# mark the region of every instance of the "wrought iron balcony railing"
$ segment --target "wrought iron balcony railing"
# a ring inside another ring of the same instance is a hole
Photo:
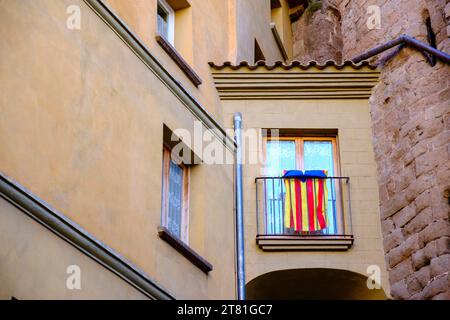
[[[260,248],[267,251],[294,250],[347,250],[353,245],[351,214],[350,185],[350,178],[344,177],[310,178],[301,180],[297,178],[271,177],[259,177],[255,179],[256,185],[256,195],[257,243]]]

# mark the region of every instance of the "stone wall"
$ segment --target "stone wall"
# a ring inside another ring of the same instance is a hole
[[[391,293],[394,299],[411,299],[450,298],[449,280],[450,262],[450,235],[448,191],[450,187],[450,66],[438,62],[433,68],[420,53],[412,49],[406,48],[383,65],[380,82],[375,88],[370,101],[373,126],[373,140],[378,170],[382,230],[391,286]],[[347,0],[341,2],[342,18],[342,28],[344,36],[343,56],[349,58],[403,34],[407,34],[427,43],[426,17],[430,17],[438,49],[450,53],[450,40],[447,33],[447,22],[445,12],[446,1],[399,1],[373,0],[364,2]],[[379,5],[381,12],[381,28],[369,30],[367,26],[367,5]]]
[[[315,10],[307,9],[300,19],[293,23],[294,36],[293,49],[294,60],[298,60],[306,63],[312,60],[322,63],[328,60],[332,60],[340,62],[342,59],[342,37],[340,23],[341,17],[338,9],[336,0],[325,0],[321,7]]]
[[[383,238],[393,299],[450,299],[450,225],[449,221],[450,159],[450,67],[439,61],[433,68],[419,51],[408,48],[404,48],[395,54],[395,49],[380,55],[377,62],[383,61],[381,78],[370,99],[374,150],[377,164]],[[349,59],[373,47],[406,33],[428,43],[425,19],[429,17],[436,36],[437,49],[450,53],[449,29],[450,3],[444,0],[427,1],[421,0],[374,0],[366,1],[342,0],[337,3],[340,12],[343,40],[342,58]],[[370,15],[366,12],[369,5],[378,5],[381,13],[381,28],[369,30],[366,23]],[[300,35],[300,30],[294,30],[294,34]],[[392,59],[383,59],[391,53]]]

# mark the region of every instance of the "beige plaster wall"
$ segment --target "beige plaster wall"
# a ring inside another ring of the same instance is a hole
[[[254,39],[257,39],[268,62],[283,60],[270,28],[271,16],[270,1],[262,0],[189,0],[190,8],[176,11],[175,46],[177,50],[201,78],[204,83],[196,88],[169,56],[164,51],[155,40],[156,28],[156,12],[157,0],[136,0],[132,1],[118,0],[104,0],[117,15],[124,21],[171,73],[179,81],[222,123],[223,116],[207,62],[212,61],[218,63],[225,61],[240,61],[245,60],[253,63],[254,51]],[[279,27],[290,55],[291,41],[288,30],[289,19],[284,19],[283,28]],[[287,4],[283,1],[283,15],[287,15]]]
[[[119,277],[57,236],[2,198],[0,199],[0,244],[0,299],[9,299],[13,297],[20,300],[33,299],[148,299],[146,296]],[[70,275],[66,273],[68,267],[75,265],[81,268],[81,290],[67,290],[66,281]]]
[[[283,60],[274,38],[270,29],[271,15],[270,1],[260,0],[236,0],[236,21],[237,55],[235,61],[239,62],[244,60],[250,63],[254,63],[254,40],[257,40],[261,48],[268,64],[278,60]]]
[[[229,60],[228,53],[228,2],[221,0],[189,0],[190,7],[176,11],[175,42],[176,49],[200,77],[203,82],[197,89],[180,68],[155,40],[157,29],[156,18],[157,0],[103,0],[130,28],[142,41],[175,78],[197,98],[207,110],[216,116],[218,121],[222,122],[220,103],[215,92],[208,64],[209,61],[217,61],[221,62]]]
[[[192,132],[195,118],[189,111],[93,11],[81,0],[0,1],[0,80],[2,91],[0,101],[0,169],[132,262],[178,298],[234,298],[233,221],[232,166],[219,167],[199,165],[191,171],[190,246],[214,265],[214,270],[207,276],[157,236],[157,227],[160,223],[163,122],[171,129],[184,128]],[[69,30],[66,26],[66,8],[72,4],[80,5],[82,17],[81,30]]]
[[[263,252],[256,246],[256,214],[255,177],[263,176],[260,165],[244,164],[244,181],[246,257],[246,270],[247,282],[263,274],[277,270],[304,268],[328,268],[348,270],[366,275],[368,265],[378,265],[382,273],[382,287],[389,293],[381,236],[376,175],[376,168],[371,140],[369,106],[367,100],[303,100],[223,101],[226,122],[231,124],[233,112],[242,111],[244,128],[338,129],[338,138],[341,175],[351,177],[351,197],[353,228],[355,239],[354,245],[348,252]]]
[[[272,23],[273,22],[276,24],[277,30],[281,38],[287,54],[290,61],[293,57],[293,36],[292,27],[289,15],[290,9],[287,0],[280,0],[281,6],[280,8],[276,8],[271,10]]]

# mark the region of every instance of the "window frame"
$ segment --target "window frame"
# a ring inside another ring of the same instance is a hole
[[[173,46],[175,45],[175,11],[166,0],[158,0],[157,3],[157,8],[156,12],[157,16],[158,16],[158,10],[159,6],[167,15],[167,36],[160,33],[160,31],[158,28],[158,17],[157,18],[156,23],[157,33],[159,34]]]
[[[318,134],[298,134],[282,135],[277,137],[265,136],[263,145],[264,151],[264,174],[268,176],[267,157],[267,145],[268,141],[295,141],[296,165],[295,170],[304,170],[304,141],[332,141],[334,173],[328,177],[340,177],[340,163],[338,139],[338,134],[331,134],[333,135],[326,134],[322,135]],[[341,198],[337,200],[336,213],[336,218],[337,234],[343,233],[343,232],[346,221],[343,210],[343,199]],[[336,196],[341,194],[341,187],[336,183],[335,188]]]
[[[183,170],[182,193],[182,205],[180,221],[181,224],[180,229],[180,236],[173,234],[172,235],[187,244],[189,243],[189,209],[190,187],[190,170],[189,166],[185,165],[180,157],[172,153],[172,151],[168,146],[164,145],[163,150],[163,161],[162,184],[162,196],[161,219],[161,225],[169,230],[168,221],[169,207],[170,167],[170,160],[174,161]]]

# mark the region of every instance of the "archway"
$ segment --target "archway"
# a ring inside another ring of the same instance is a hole
[[[369,290],[367,286],[367,277],[354,272],[343,270],[319,268],[314,269],[302,269],[280,270],[264,274],[250,281],[246,286],[247,294],[247,298],[251,300],[277,299],[290,300],[351,300],[355,299],[370,300],[381,300],[386,299],[386,295],[382,289]]]

